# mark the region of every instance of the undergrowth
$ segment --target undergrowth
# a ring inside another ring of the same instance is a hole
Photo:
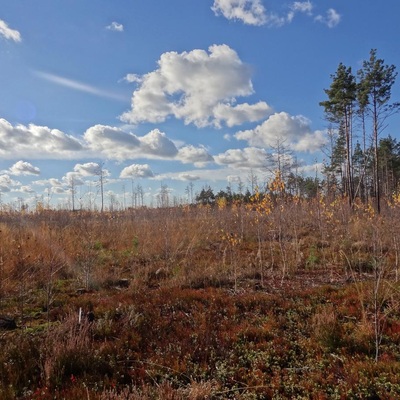
[[[0,331],[0,399],[6,399],[294,399],[394,399],[400,397],[400,320],[397,243],[399,211],[396,205],[384,209],[380,216],[360,207],[350,211],[344,203],[322,199],[296,201],[278,197],[249,206],[238,203],[230,207],[187,207],[131,210],[119,213],[75,213],[48,211],[32,214],[0,214],[0,316],[15,320],[18,329]]]

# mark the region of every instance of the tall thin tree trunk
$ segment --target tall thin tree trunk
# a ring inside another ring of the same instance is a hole
[[[376,209],[378,213],[379,215],[381,211],[380,200],[380,195],[379,172],[379,167],[378,144],[378,125],[377,116],[376,101],[374,104],[374,119],[373,123],[374,137],[374,179],[375,180],[374,185],[375,193]]]
[[[347,162],[346,166],[347,178],[347,191],[348,199],[350,207],[351,207],[353,203],[353,199],[354,195],[353,190],[352,167],[351,160],[352,153],[351,148],[351,136],[350,115],[346,113],[345,118],[345,125],[346,147],[346,154]]]

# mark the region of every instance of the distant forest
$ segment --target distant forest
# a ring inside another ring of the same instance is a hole
[[[284,191],[288,195],[310,198],[316,197],[320,193],[329,197],[347,197],[350,207],[356,199],[366,203],[371,202],[380,213],[382,197],[388,198],[398,193],[400,180],[400,144],[391,134],[383,138],[383,133],[387,130],[389,117],[400,110],[400,102],[391,102],[391,91],[397,77],[396,66],[386,65],[383,59],[378,58],[376,49],[371,49],[369,59],[364,61],[361,68],[354,74],[352,68],[340,63],[335,74],[331,75],[332,82],[328,89],[324,89],[327,99],[319,103],[324,109],[326,119],[329,123],[328,134],[328,144],[323,150],[326,156],[321,177],[304,177],[299,172],[299,166],[284,142],[278,139],[272,150],[274,154],[266,161],[266,165],[284,184]],[[259,184],[257,177],[250,173],[248,179],[250,186],[244,190],[244,185],[239,181],[237,193],[229,186],[215,194],[210,186],[204,187],[196,197],[196,203],[211,204],[215,202],[224,202],[229,203],[240,200],[248,203],[255,191],[270,192],[268,185]]]

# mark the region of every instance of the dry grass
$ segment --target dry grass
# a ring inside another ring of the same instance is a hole
[[[351,397],[351,385],[382,398],[395,398],[400,393],[399,354],[400,286],[398,282],[400,208],[387,206],[379,216],[359,204],[352,212],[344,201],[278,198],[262,205],[238,203],[231,207],[181,207],[165,209],[141,209],[115,213],[64,212],[46,211],[34,214],[0,214],[0,314],[15,316],[19,330],[2,333],[1,380],[0,398],[43,399],[57,398],[130,399],[284,398],[323,398],[321,392],[334,399],[338,387]],[[77,324],[78,308],[95,313],[95,322]],[[375,368],[369,363],[378,342],[380,358],[391,365],[385,370],[378,361]],[[373,327],[378,317],[380,326],[379,337]],[[378,370],[385,378],[371,378]],[[356,368],[364,368],[369,380]]]

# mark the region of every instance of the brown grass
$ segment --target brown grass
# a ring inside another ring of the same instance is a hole
[[[6,213],[0,214],[0,314],[15,317],[19,330],[1,333],[0,340],[3,351],[0,357],[0,398],[48,399],[53,398],[127,399],[288,398],[342,398],[337,392],[358,397],[378,395],[382,398],[395,398],[400,395],[399,368],[399,327],[398,239],[400,208],[387,206],[379,216],[359,204],[352,212],[345,201],[328,202],[324,199],[296,200],[280,198],[261,207],[237,203],[232,207],[180,207],[164,209],[141,209],[112,213],[49,211],[31,214]],[[86,313],[93,310],[95,317],[94,323],[87,322]],[[377,342],[380,358],[377,363],[372,362]],[[80,307],[85,315],[80,325],[77,320]],[[374,322],[378,317],[381,330],[374,330]],[[377,267],[381,281],[377,287]]]

